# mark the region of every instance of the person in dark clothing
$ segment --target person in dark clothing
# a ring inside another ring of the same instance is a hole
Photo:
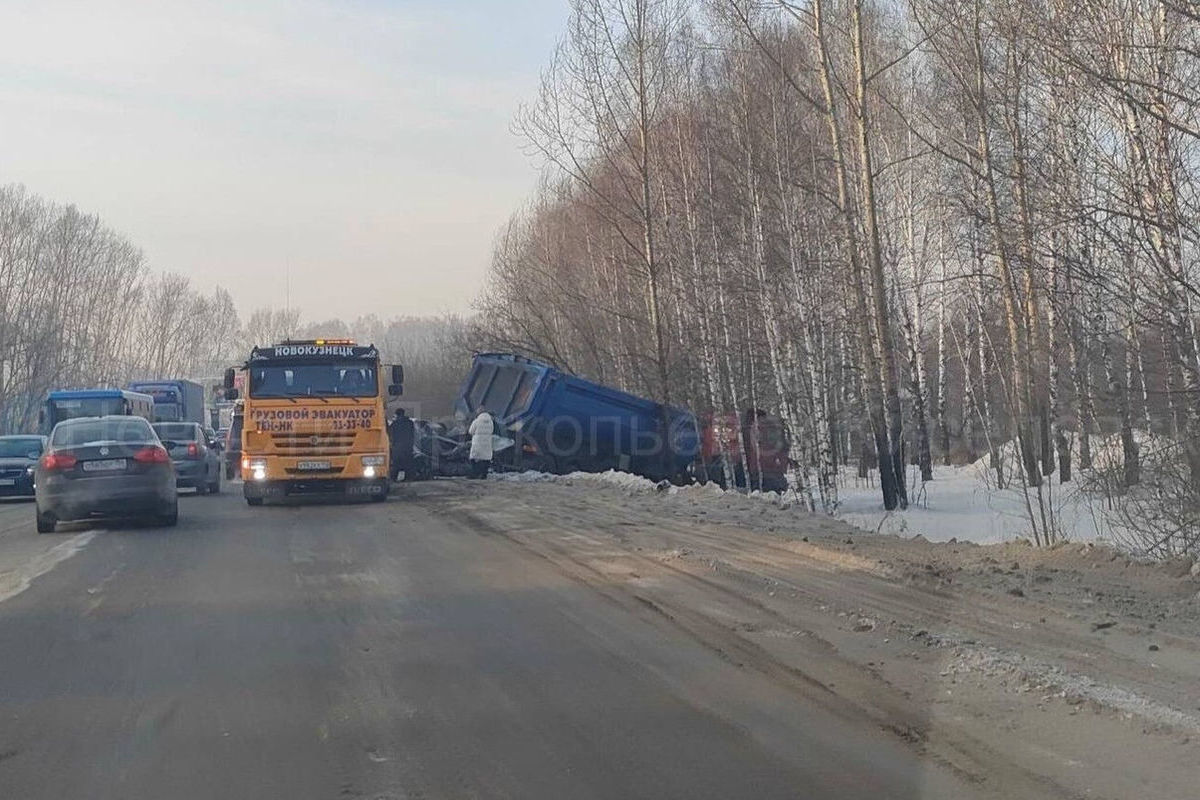
[[[391,473],[390,478],[395,481],[401,471],[410,471],[413,457],[414,435],[414,425],[403,408],[398,408],[392,422],[389,427]]]

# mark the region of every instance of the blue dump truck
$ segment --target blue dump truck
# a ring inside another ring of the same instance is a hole
[[[134,391],[106,388],[73,390],[58,390],[50,392],[39,415],[41,432],[47,436],[57,423],[67,419],[113,415],[125,415],[140,416],[153,422],[154,401],[151,396]]]
[[[468,423],[483,408],[489,411],[498,424],[497,434],[515,439],[517,445],[504,451],[504,466],[564,473],[578,470],[596,472],[614,469],[631,472],[655,480],[685,480],[690,466],[699,451],[700,441],[695,415],[685,409],[668,406],[571,375],[545,363],[517,355],[488,353],[478,354],[455,402],[455,415]]]
[[[198,383],[188,380],[172,379],[170,380],[142,381],[129,383],[129,391],[139,392],[151,396],[154,402],[154,422],[192,422],[206,426],[208,422],[205,417],[205,395],[203,387]]]

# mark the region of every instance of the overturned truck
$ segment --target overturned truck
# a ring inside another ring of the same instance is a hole
[[[656,480],[688,481],[690,468],[700,450],[700,437],[695,416],[688,410],[659,403],[568,374],[547,364],[515,354],[478,353],[456,400],[455,413],[460,419],[469,420],[484,408],[496,419],[499,434],[515,441],[497,456],[502,467],[556,472],[622,470]]]

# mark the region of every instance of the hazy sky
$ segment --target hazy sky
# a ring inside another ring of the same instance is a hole
[[[508,129],[517,104],[534,96],[539,76],[566,21],[566,0],[81,0],[0,0],[0,183],[21,182],[38,195],[94,212],[144,249],[152,266],[184,273],[205,290],[218,283],[230,289],[242,310],[282,302],[289,268],[292,303],[310,320],[372,312],[383,315],[467,310],[483,276],[496,230],[535,185],[535,170]]]

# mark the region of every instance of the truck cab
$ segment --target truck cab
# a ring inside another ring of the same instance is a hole
[[[179,379],[166,379],[162,380],[130,382],[128,390],[148,395],[153,398],[154,414],[153,422],[190,422],[204,425],[208,422],[204,417],[204,391],[202,386],[194,381]]]
[[[291,340],[267,347],[255,347],[244,365],[243,429],[241,439],[241,462],[244,497],[250,505],[260,505],[267,499],[297,494],[316,493],[366,496],[374,500],[386,500],[389,487],[389,447],[385,416],[385,397],[400,395],[403,372],[396,366],[386,375],[374,345],[363,347],[350,340]],[[232,368],[226,375],[225,396],[230,399],[238,395]]]

